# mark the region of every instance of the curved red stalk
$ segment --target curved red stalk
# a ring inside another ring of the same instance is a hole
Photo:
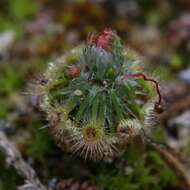
[[[153,79],[146,76],[145,74],[141,73],[136,73],[134,74],[129,74],[125,75],[123,79],[125,79],[125,80],[129,78],[142,78],[146,81],[149,81],[154,83],[155,84],[155,88],[158,95],[158,101],[156,103],[157,106],[160,106],[162,101],[162,97],[160,91],[159,85],[157,81]]]

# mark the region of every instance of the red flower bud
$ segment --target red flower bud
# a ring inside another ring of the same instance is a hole
[[[66,73],[69,77],[74,78],[79,76],[80,74],[80,69],[78,67],[74,66],[70,66],[66,71]]]
[[[113,31],[109,29],[105,30],[98,36],[96,40],[96,44],[98,47],[107,48],[108,47],[110,43],[113,38]]]
[[[98,35],[92,34],[91,33],[88,37],[88,43],[91,45],[95,44],[98,47],[104,48],[104,49],[108,48],[108,47],[113,39],[114,33],[111,29],[105,29],[103,32]]]

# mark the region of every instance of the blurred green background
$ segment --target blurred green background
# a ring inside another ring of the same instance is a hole
[[[9,136],[17,145],[26,160],[36,169],[39,176],[45,184],[48,184],[53,189],[56,184],[52,185],[52,180],[58,180],[72,178],[76,180],[83,181],[87,180],[91,183],[108,190],[145,190],[180,189],[173,173],[165,164],[161,159],[158,154],[150,149],[149,153],[145,156],[140,153],[134,148],[129,149],[123,157],[113,162],[105,162],[97,163],[85,162],[78,158],[65,154],[58,149],[49,135],[47,129],[40,130],[46,123],[44,114],[39,112],[35,106],[36,101],[34,97],[29,96],[36,79],[38,78],[45,68],[48,62],[75,46],[85,41],[89,32],[99,32],[106,28],[112,28],[122,37],[126,46],[133,49],[146,58],[154,72],[164,81],[182,81],[188,85],[190,81],[190,1],[186,0],[68,0],[0,0],[0,130],[5,130]],[[14,190],[19,185],[24,182],[16,173],[13,168],[6,167],[3,155],[0,155],[0,190]],[[155,138],[166,141],[167,137],[166,133],[162,128],[155,131]],[[190,150],[185,147],[185,151],[189,154]]]

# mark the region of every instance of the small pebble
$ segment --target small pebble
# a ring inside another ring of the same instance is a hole
[[[179,78],[185,82],[185,83],[190,84],[190,68],[185,70],[180,71],[179,76]]]

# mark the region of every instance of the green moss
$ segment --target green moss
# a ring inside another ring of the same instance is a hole
[[[36,14],[39,8],[39,5],[37,1],[23,0],[17,0],[11,1],[13,0],[9,0],[7,1],[6,2],[6,11],[3,12],[2,13],[0,9],[0,31],[12,30],[12,31],[16,32],[16,36],[20,38],[23,33],[23,28],[24,22],[25,22]]]
[[[47,161],[46,160],[46,156],[52,152],[53,150],[53,144],[52,139],[49,135],[47,129],[41,129],[39,128],[43,125],[38,123],[33,123],[32,134],[32,139],[29,143],[27,147],[27,154],[37,160],[41,162]]]
[[[16,190],[16,187],[22,184],[22,179],[19,177],[14,169],[15,168],[10,167],[6,167],[5,162],[5,160],[2,154],[0,154],[0,190]]]
[[[0,99],[0,106],[1,104],[0,109],[0,117],[1,119],[5,119],[9,111],[9,106],[8,106],[6,101],[8,100]]]
[[[22,77],[23,73],[22,73],[14,67],[10,67],[8,66],[6,67],[2,67],[1,70],[0,85],[1,86],[0,95],[6,95],[10,94],[14,91],[20,87],[21,87],[22,83]],[[16,71],[18,72],[15,72]]]
[[[37,11],[38,10],[38,6],[37,1],[25,0],[13,0],[15,1],[9,0],[9,11],[12,17],[13,15],[17,21],[22,21],[29,17],[33,16]]]
[[[173,187],[177,184],[175,176],[171,170],[167,166],[156,152],[151,150],[146,159],[144,158],[142,154],[134,150],[134,147],[131,147],[123,157],[122,160],[124,159],[128,161],[122,166],[118,167],[116,163],[114,166],[111,164],[101,164],[97,167],[98,169],[95,174],[92,175],[92,179],[98,184],[106,189],[111,190],[117,190],[115,189],[124,190],[150,190],[148,189],[161,190],[168,186]]]

